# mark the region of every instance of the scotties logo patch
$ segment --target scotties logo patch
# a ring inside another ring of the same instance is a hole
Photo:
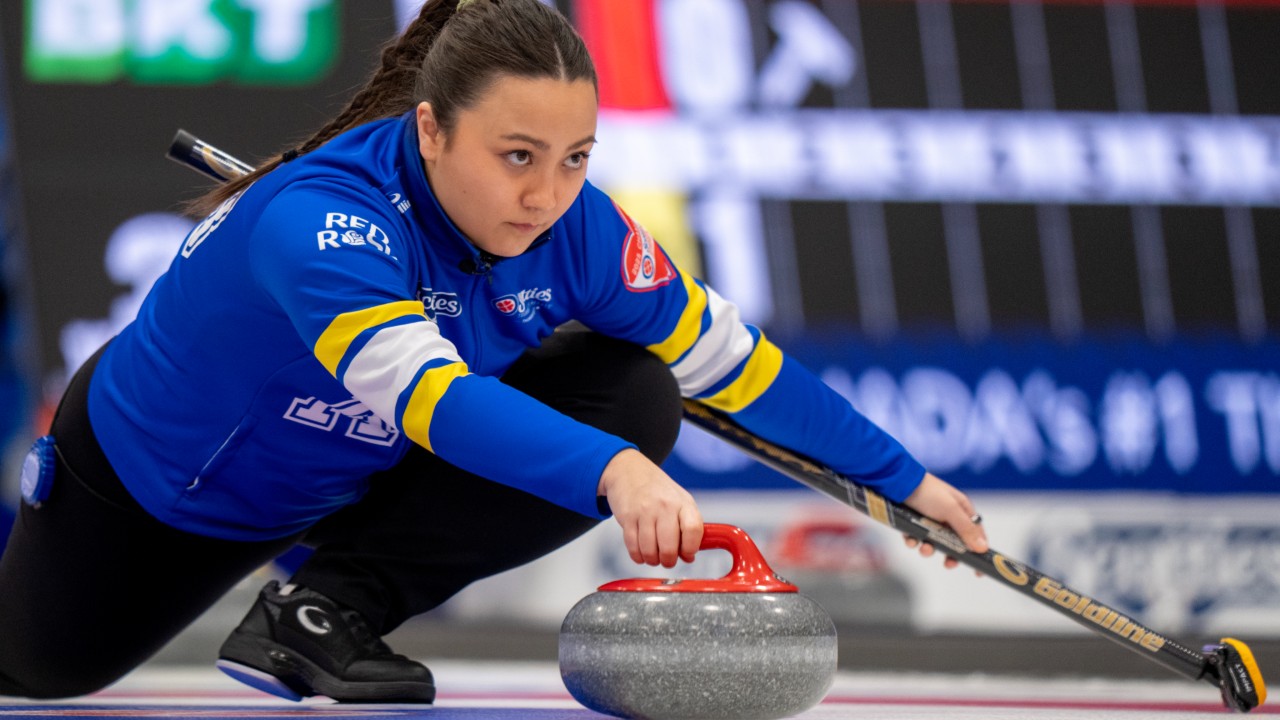
[[[492,306],[503,315],[516,317],[522,322],[528,322],[533,319],[538,311],[552,303],[552,293],[551,289],[529,288],[510,295],[505,295],[494,300]]]
[[[677,277],[676,270],[658,244],[640,224],[635,222],[614,204],[620,215],[628,227],[629,231],[625,239],[622,254],[622,275],[627,288],[634,292],[645,292],[664,286]]]

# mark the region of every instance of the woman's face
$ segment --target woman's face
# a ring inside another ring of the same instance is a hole
[[[428,103],[419,104],[416,113],[420,150],[431,187],[446,214],[479,249],[504,258],[521,254],[569,208],[584,184],[588,154],[595,142],[597,102],[595,88],[588,80],[569,81],[500,76],[476,104],[458,112],[453,130],[447,134],[440,128]]]

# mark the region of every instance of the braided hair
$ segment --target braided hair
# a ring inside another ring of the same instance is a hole
[[[447,134],[454,128],[458,112],[474,104],[501,74],[535,79],[547,77],[569,81],[585,79],[597,85],[594,66],[582,40],[563,15],[535,0],[428,0],[406,30],[382,49],[379,66],[367,83],[352,97],[342,111],[301,144],[288,148],[247,175],[214,188],[189,205],[193,214],[205,215],[279,165],[319,148],[340,133],[372,121],[402,115],[423,101],[431,103],[436,121]]]

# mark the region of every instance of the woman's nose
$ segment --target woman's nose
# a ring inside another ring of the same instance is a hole
[[[545,211],[555,208],[556,192],[554,178],[538,175],[526,189],[523,199],[524,206],[529,209]]]

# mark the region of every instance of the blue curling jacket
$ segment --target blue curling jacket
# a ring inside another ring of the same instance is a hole
[[[355,128],[263,177],[194,228],[165,274],[158,280],[136,318],[106,349],[90,383],[90,423],[110,463],[139,503],[162,522],[192,532],[226,539],[255,540],[286,536],[363,497],[371,474],[395,465],[415,442],[454,465],[587,515],[599,516],[595,492],[604,466],[629,443],[562,415],[496,380],[520,354],[572,318],[598,332],[645,346],[668,364],[685,396],[701,398],[763,437],[825,462],[900,501],[911,493],[925,472],[900,446],[740,318],[735,307],[698,280],[677,270],[651,236],[589,182],[563,217],[525,253],[490,265],[443,213],[427,182],[411,114]]]

